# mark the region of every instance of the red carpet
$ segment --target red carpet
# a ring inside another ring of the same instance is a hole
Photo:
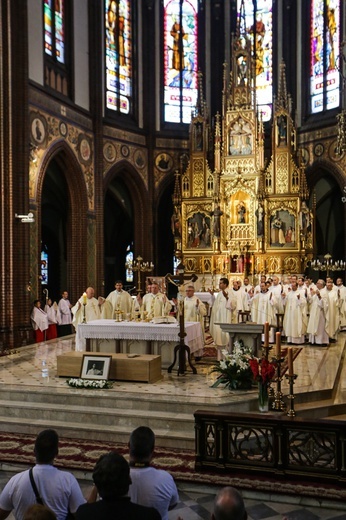
[[[187,450],[177,450],[162,448],[156,448],[154,458],[154,466],[169,471],[176,480],[189,481],[196,483],[218,485],[231,485],[240,489],[306,496],[335,500],[346,500],[346,489],[334,485],[308,484],[301,482],[289,482],[255,476],[235,474],[218,474],[203,472],[194,472],[194,452]],[[66,469],[74,469],[91,471],[100,455],[111,450],[116,450],[127,458],[129,448],[124,444],[61,438],[59,446],[59,455],[56,460],[56,466]],[[33,465],[34,461],[33,449],[35,436],[29,435],[0,433],[0,461],[9,463]]]

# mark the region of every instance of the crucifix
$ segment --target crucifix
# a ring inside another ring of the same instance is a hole
[[[184,276],[184,272],[185,268],[181,260],[179,265],[177,267],[177,271],[178,277],[174,277],[173,275],[169,274],[166,275],[166,279],[171,283],[178,287],[178,303],[179,325],[179,336],[180,340],[174,349],[174,356],[173,363],[168,368],[168,373],[171,373],[176,363],[178,354],[178,375],[184,375],[186,370],[186,359],[194,374],[198,374],[196,368],[192,365],[190,347],[186,345],[184,339],[186,335],[185,327],[184,306],[184,288],[187,283],[195,282],[198,278],[195,274],[189,277]]]

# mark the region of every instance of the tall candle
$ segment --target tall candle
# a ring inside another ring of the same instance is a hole
[[[87,295],[85,291],[83,294],[83,304],[86,305],[87,301]]]
[[[287,355],[288,361],[288,374],[289,376],[293,376],[294,375],[293,368],[293,352],[292,347],[288,347],[288,351]]]
[[[265,322],[264,325],[264,347],[268,347],[269,345],[269,322]]]
[[[281,358],[281,334],[280,332],[276,332],[276,348],[275,350],[276,358],[279,359]]]

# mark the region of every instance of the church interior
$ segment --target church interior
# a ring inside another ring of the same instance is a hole
[[[242,393],[211,387],[215,381],[209,362],[196,362],[197,374],[162,371],[162,379],[153,383],[116,382],[111,390],[81,390],[67,388],[65,379],[58,377],[58,356],[74,350],[74,336],[35,344],[30,316],[34,300],[59,299],[66,290],[73,305],[90,286],[97,296],[107,297],[118,279],[131,294],[145,293],[147,281],[156,280],[171,299],[177,288],[174,280],[180,267],[199,293],[217,289],[221,277],[258,284],[262,274],[284,278],[293,275],[346,281],[346,7],[340,0],[0,0],[1,218],[1,271],[0,386],[2,393],[1,432],[35,435],[42,427],[54,427],[66,438],[127,443],[128,433],[139,420],[157,430],[158,446],[195,451],[194,411],[216,409],[234,413],[253,412],[258,401],[254,389]],[[319,348],[305,345],[295,359],[295,405],[298,420],[342,422],[346,415],[344,336],[341,332],[335,342]],[[325,483],[319,475],[319,496],[296,494],[283,486],[278,496],[269,484],[248,489],[241,477],[237,485],[247,498],[254,520],[275,517],[343,518],[345,496],[341,491],[346,469],[338,467],[338,477],[326,477],[327,488],[335,484],[334,504],[321,491]],[[193,490],[181,479],[187,509],[200,499],[211,508],[211,492],[205,480]],[[184,510],[184,519],[207,518],[211,510]],[[285,500],[292,506],[263,512],[263,503]],[[118,416],[101,414],[95,401],[105,398],[104,408],[116,407]],[[15,467],[0,457],[2,471],[17,471]],[[281,387],[286,396],[293,393],[285,377]],[[49,368],[49,377],[42,378],[42,359]],[[91,474],[79,472],[81,482]],[[170,513],[170,520],[178,518],[178,511]]]

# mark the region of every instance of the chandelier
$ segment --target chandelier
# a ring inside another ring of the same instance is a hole
[[[330,276],[330,272],[341,271],[345,270],[346,266],[346,262],[341,260],[339,262],[339,260],[334,262],[331,255],[330,254],[326,254],[323,258],[325,259],[322,262],[318,259],[312,261],[311,264],[312,269],[316,271],[322,271],[322,272],[326,271],[326,276],[328,277]]]
[[[342,88],[341,93],[342,91],[341,112],[337,116],[337,133],[336,155],[342,155],[346,150],[346,111],[345,107],[346,85],[346,57],[345,53],[346,47],[346,42],[344,39],[340,46],[340,53],[336,60],[336,67],[340,75],[340,77]]]

